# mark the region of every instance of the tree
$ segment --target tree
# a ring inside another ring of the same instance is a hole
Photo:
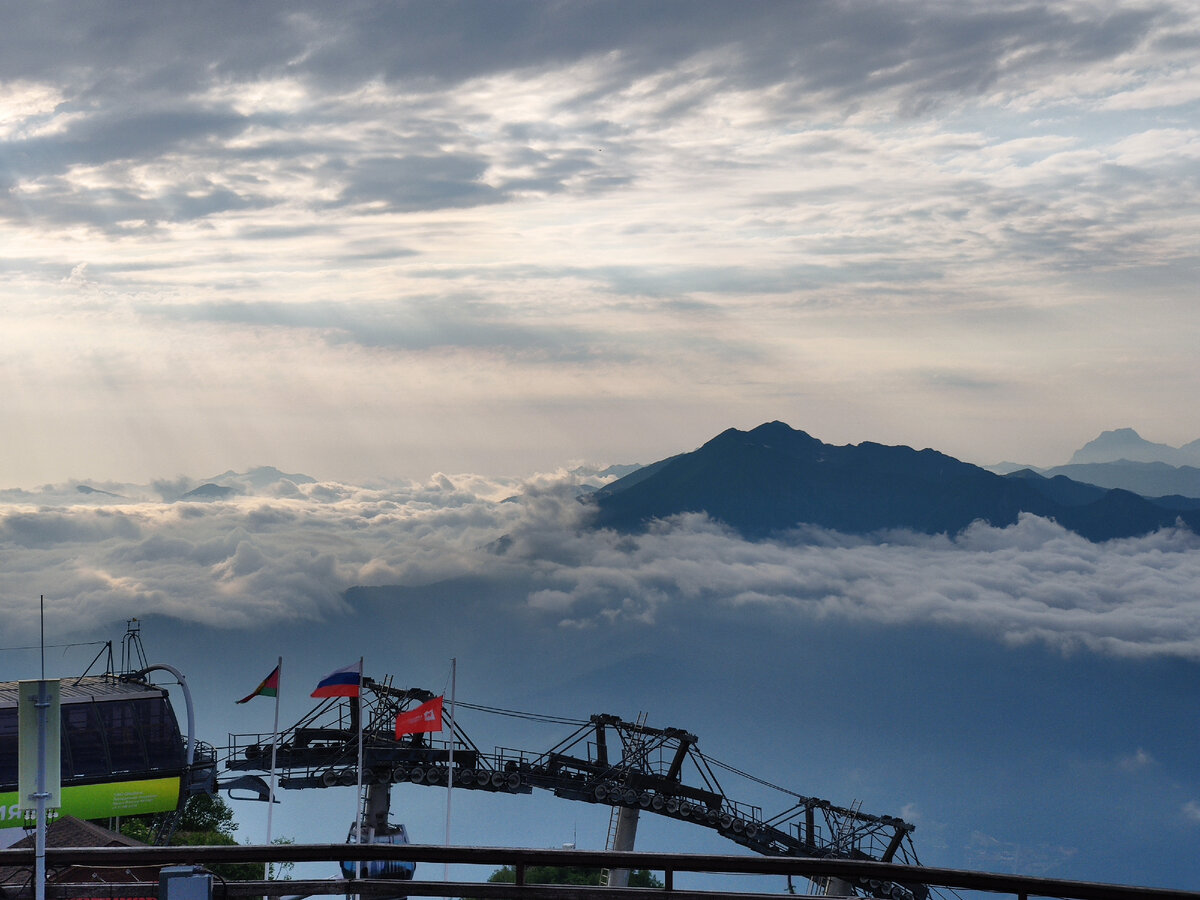
[[[238,844],[235,835],[237,827],[233,811],[219,795],[195,794],[188,799],[177,827],[170,841],[171,846],[221,846]],[[213,865],[208,868],[215,874],[228,881],[262,880],[264,873],[263,866],[258,863],[230,863]],[[123,821],[120,830],[122,834],[147,843],[153,842],[154,816],[137,816]],[[277,871],[284,872],[291,868],[291,864],[282,864]],[[290,839],[278,838],[271,843],[289,843]]]
[[[526,882],[534,884],[600,885],[601,869],[595,868],[541,866],[531,866],[526,869]],[[630,871],[629,887],[663,888],[664,884],[650,870],[641,869]],[[488,883],[515,883],[515,869],[509,865],[494,871],[488,879]]]

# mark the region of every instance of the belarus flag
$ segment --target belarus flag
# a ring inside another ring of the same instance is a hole
[[[322,679],[310,696],[316,698],[339,697],[359,697],[362,677],[362,660],[356,663],[336,670]]]
[[[443,729],[442,718],[443,698],[439,696],[411,710],[398,714],[396,721],[396,738],[400,739],[403,735],[414,733],[437,732]]]
[[[280,664],[272,671],[252,693],[241,699],[235,702],[242,705],[257,696],[264,695],[262,696],[278,697],[278,693],[280,672]]]

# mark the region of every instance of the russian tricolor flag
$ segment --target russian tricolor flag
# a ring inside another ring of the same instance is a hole
[[[311,696],[315,698],[340,697],[359,697],[362,677],[362,660],[356,663],[336,670],[321,679]]]

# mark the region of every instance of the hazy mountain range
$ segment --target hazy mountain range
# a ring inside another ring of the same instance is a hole
[[[1004,528],[1025,512],[1049,519],[1093,541],[1145,534],[1181,523],[1200,532],[1200,467],[1170,464],[1162,458],[1187,459],[1199,451],[1200,441],[1177,448],[1146,441],[1130,428],[1106,431],[1075,453],[1071,464],[1050,468],[1004,464],[982,468],[933,450],[868,443],[835,447],[781,422],[770,422],[746,432],[731,428],[696,449],[643,466],[627,465],[571,469],[577,492],[592,509],[591,525],[628,532],[643,530],[650,522],[685,513],[704,513],[750,539],[811,526],[860,536],[895,529],[955,535],[977,520]],[[155,494],[165,503],[222,501],[248,495],[291,496],[317,479],[263,465],[240,474],[231,470],[201,481],[157,481],[148,486],[78,484],[73,492],[101,505]]]
[[[1092,541],[1144,534],[1182,521],[1194,531],[1200,530],[1200,502],[1179,495],[1147,498],[1125,489],[1108,489],[1057,475],[1048,478],[1026,468],[1005,477],[930,449],[921,450],[866,442],[856,445],[832,446],[777,421],[747,431],[727,430],[694,451],[658,461],[595,491],[596,525],[624,531],[642,530],[652,521],[683,513],[704,512],[747,537],[761,537],[809,525],[855,535],[894,529],[955,534],[979,519],[999,528],[1015,523],[1022,512],[1051,519]]]
[[[1176,448],[1165,444],[1146,441],[1132,428],[1121,428],[1104,432],[1075,452],[1068,464],[1049,468],[1009,462],[986,466],[987,470],[1006,475],[1025,469],[1050,477],[1062,475],[1074,480],[1107,488],[1118,488],[1153,497],[1172,495],[1200,498],[1200,439]]]
[[[1070,465],[1124,461],[1150,463],[1163,463],[1173,466],[1200,466],[1200,438],[1176,449],[1166,444],[1145,441],[1133,428],[1121,428],[1103,432],[1095,439],[1086,444],[1071,457]]]

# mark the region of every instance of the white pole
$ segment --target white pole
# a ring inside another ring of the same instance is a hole
[[[276,765],[279,730],[279,722],[280,694],[282,679],[282,657],[280,656],[277,663],[274,719],[271,752],[271,767],[270,790],[268,800],[266,842],[270,846],[272,838],[272,818],[276,792],[277,780]],[[268,861],[265,865],[264,877],[269,878],[270,870]]]
[[[45,667],[44,604],[44,595],[39,596],[41,672],[37,706],[38,739],[37,756],[35,862],[35,900],[45,900],[46,874],[45,854],[46,850],[46,780],[47,710],[50,704],[46,692]]]
[[[46,763],[47,727],[47,710],[50,705],[47,695],[43,661],[42,678],[39,683],[39,692],[36,704],[38,728],[38,756],[36,804],[35,869],[35,900],[45,900],[46,880],[46,789],[47,767]]]
[[[450,742],[448,759],[446,820],[445,833],[445,845],[449,848],[451,841],[451,807],[452,787],[454,779],[454,746],[455,742],[454,721],[456,689],[456,658],[451,659],[451,698],[449,716],[449,738]],[[444,881],[449,882],[449,863],[444,864]]]
[[[358,690],[359,719],[358,740],[358,766],[355,825],[356,843],[362,844],[362,808],[363,804],[362,795],[363,769],[363,735],[364,725],[363,720],[365,711],[362,692],[364,658],[360,656]],[[361,876],[361,860],[355,859],[355,876],[356,880]]]

